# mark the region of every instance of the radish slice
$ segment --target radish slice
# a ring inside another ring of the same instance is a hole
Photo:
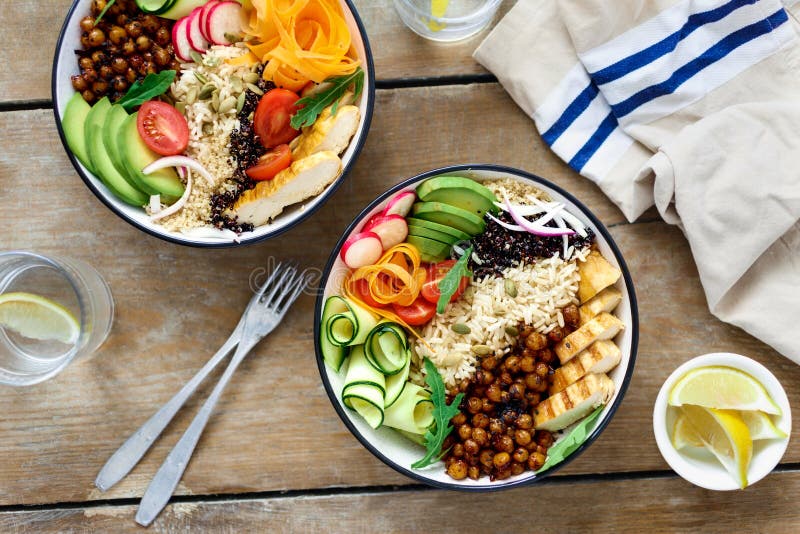
[[[193,9],[188,18],[188,22],[186,28],[187,37],[191,48],[199,53],[205,52],[209,47],[209,42],[203,36],[200,29],[200,11],[204,8],[198,7]]]
[[[206,4],[201,7],[201,11],[199,17],[199,29],[203,36],[207,41],[211,41],[208,31],[208,16],[211,10],[216,4],[220,3],[221,0],[209,0]]]
[[[174,24],[172,31],[172,40],[176,57],[181,61],[185,63],[191,62],[191,54],[192,48],[189,42],[186,30],[189,21],[187,17],[183,17]]]
[[[168,167],[186,167],[194,170],[198,172],[210,183],[214,183],[214,177],[198,162],[191,158],[184,156],[168,156],[159,159],[142,169],[143,174],[147,175],[155,171]]]
[[[373,232],[361,232],[353,235],[345,241],[342,247],[340,255],[345,264],[352,269],[356,269],[360,267],[374,264],[379,260],[383,252],[381,241],[379,236]]]
[[[373,232],[379,236],[384,250],[403,242],[406,238],[408,234],[408,227],[404,218],[399,215],[387,215],[371,219],[369,223],[362,230],[366,232]]]
[[[177,201],[168,207],[159,211],[159,212],[150,216],[150,220],[153,221],[159,220],[177,212],[185,205],[191,193],[192,187],[192,178],[191,173],[188,173],[187,180],[184,193]]]
[[[407,216],[411,209],[413,204],[416,200],[416,194],[412,191],[405,191],[397,194],[389,200],[383,212],[383,215],[398,215],[403,217]]]
[[[217,45],[226,45],[231,44],[226,37],[226,34],[238,35],[242,34],[242,6],[237,2],[229,0],[225,0],[212,7],[207,18],[207,32],[211,42]]]

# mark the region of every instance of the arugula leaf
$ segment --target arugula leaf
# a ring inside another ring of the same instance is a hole
[[[446,402],[446,393],[444,384],[440,375],[434,364],[426,357],[424,363],[426,371],[426,382],[431,390],[431,397],[434,407],[433,411],[434,423],[425,434],[425,445],[428,453],[422,458],[410,466],[415,469],[424,468],[438,461],[442,455],[441,447],[445,439],[453,429],[450,420],[459,413],[459,406],[465,394],[459,393],[448,406]]]
[[[127,112],[131,112],[134,108],[151,99],[160,96],[170,87],[177,73],[173,70],[165,70],[156,74],[150,73],[141,81],[136,81],[129,89],[123,98],[116,102],[123,106]]]
[[[448,303],[459,287],[462,277],[467,276],[473,276],[467,265],[473,251],[473,246],[471,245],[460,258],[440,281],[437,286],[440,292],[440,296],[438,301],[436,310],[438,314],[444,313]]]
[[[96,26],[100,21],[109,9],[115,4],[116,0],[109,0],[99,14],[95,20],[94,19],[93,25]]]
[[[565,437],[548,449],[546,460],[542,467],[535,474],[541,473],[560,463],[582,445],[588,437],[589,430],[602,411],[605,405],[599,405],[591,414],[587,416]]]
[[[296,106],[304,106],[291,117],[291,127],[297,129],[312,125],[323,110],[333,103],[332,116],[338,111],[339,101],[352,84],[356,99],[362,93],[364,81],[364,71],[359,67],[351,74],[327,79],[324,83],[333,85],[322,92],[301,98],[296,102]]]

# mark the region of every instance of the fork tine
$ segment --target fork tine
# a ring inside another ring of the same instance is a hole
[[[277,266],[271,271],[268,277],[256,293],[254,300],[258,300],[271,286],[278,273],[284,268],[284,262],[279,262]]]
[[[296,270],[293,266],[288,266],[276,281],[268,294],[264,297],[262,302],[269,306],[274,306],[276,300],[276,296],[280,295],[288,282],[294,277]]]
[[[309,282],[308,271],[303,271],[292,283],[293,288],[289,288],[281,297],[276,307],[279,313],[284,313],[294,302],[305,288]]]

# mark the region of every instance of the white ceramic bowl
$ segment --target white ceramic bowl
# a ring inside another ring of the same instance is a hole
[[[654,433],[659,450],[670,467],[684,479],[700,487],[712,490],[731,490],[740,489],[738,484],[719,462],[708,452],[703,450],[679,452],[673,447],[671,437],[674,420],[673,410],[668,409],[667,399],[674,384],[690,370],[707,366],[725,366],[738,369],[750,375],[760,382],[783,412],[775,421],[776,427],[785,432],[788,437],[791,433],[791,412],[787,396],[782,386],[771,372],[761,364],[747,357],[731,353],[713,353],[696,357],[677,368],[664,383],[656,399],[653,416]],[[753,455],[747,476],[749,485],[755,484],[769,473],[779,462],[787,448],[789,437],[783,439],[761,440],[753,441]]]
[[[61,124],[62,117],[68,100],[75,92],[71,84],[70,76],[79,72],[75,50],[81,49],[79,21],[90,12],[91,0],[76,0],[68,12],[56,45],[51,86],[55,117],[59,135],[75,169],[92,192],[109,208],[124,220],[150,234],[168,241],[198,247],[225,247],[258,242],[283,233],[314,213],[341,184],[354,163],[363,146],[370,126],[375,98],[375,77],[372,53],[364,27],[351,0],[340,0],[345,17],[352,36],[352,43],[365,72],[364,89],[357,104],[361,111],[361,120],[357,131],[346,150],[342,155],[343,173],[319,195],[287,208],[270,223],[235,237],[226,232],[203,228],[190,233],[172,232],[149,220],[143,209],[131,206],[119,200],[101,181],[77,160],[67,146]]]
[[[452,166],[433,170],[405,180],[384,193],[367,206],[346,230],[332,252],[323,274],[315,311],[315,333],[317,361],[323,384],[334,407],[345,424],[358,440],[379,459],[401,473],[433,486],[464,490],[487,491],[503,489],[537,481],[561,468],[575,458],[595,440],[610,421],[620,404],[632,375],[638,343],[638,314],[635,295],[630,274],[619,250],[608,231],[592,213],[574,197],[559,187],[537,176],[516,169],[495,165],[476,164]],[[445,174],[469,177],[479,181],[490,179],[511,178],[533,185],[549,193],[554,200],[565,203],[569,210],[594,231],[600,251],[611,263],[619,267],[623,274],[616,286],[623,293],[623,300],[614,312],[627,326],[615,339],[622,352],[622,362],[608,374],[616,385],[615,392],[594,424],[586,441],[562,463],[539,475],[529,471],[502,481],[489,482],[486,476],[476,481],[469,479],[456,481],[447,475],[441,462],[422,470],[413,470],[409,466],[424,455],[424,449],[412,443],[390,428],[382,427],[374,430],[357,414],[343,406],[341,395],[344,384],[344,373],[335,373],[324,363],[319,346],[319,326],[323,304],[326,298],[337,293],[348,270],[338,254],[344,241],[362,225],[366,219],[382,210],[387,200],[399,191],[414,190],[419,183],[429,178]]]

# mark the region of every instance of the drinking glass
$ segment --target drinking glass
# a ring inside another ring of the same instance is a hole
[[[99,273],[86,263],[75,259],[45,256],[25,251],[0,252],[0,294],[22,292],[47,299],[69,311],[79,324],[79,332],[73,344],[52,340],[32,339],[0,324],[0,384],[19,386],[36,384],[54,376],[66,367],[76,357],[87,355],[97,350],[107,337],[112,324],[114,305],[110,289]]]
[[[497,11],[502,0],[394,0],[395,9],[407,27],[424,38],[442,42],[451,42],[467,38],[477,33],[489,24]]]

